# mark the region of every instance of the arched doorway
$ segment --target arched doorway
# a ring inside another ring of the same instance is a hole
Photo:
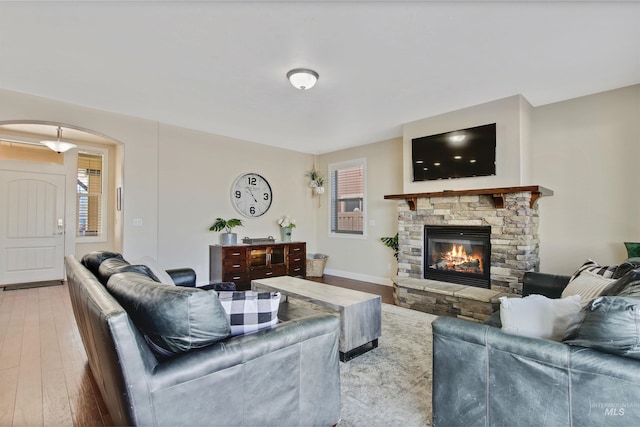
[[[82,255],[93,250],[108,250],[122,252],[122,203],[118,198],[122,193],[122,144],[106,136],[68,124],[30,121],[18,122],[0,122],[0,224],[0,285],[63,279],[63,257],[67,254]],[[64,153],[57,153],[42,145],[40,141],[56,139],[59,127],[62,133],[62,140],[74,143],[76,147]]]

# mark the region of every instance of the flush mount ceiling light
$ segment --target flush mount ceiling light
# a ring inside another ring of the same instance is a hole
[[[41,143],[57,153],[62,153],[67,151],[76,147],[76,145],[68,142],[61,141],[62,133],[62,128],[58,126],[57,133],[57,140],[53,141],[54,140],[47,140],[41,141]]]
[[[318,73],[310,69],[300,68],[290,70],[287,74],[287,77],[293,86],[300,90],[306,90],[312,88],[316,83],[319,77]]]

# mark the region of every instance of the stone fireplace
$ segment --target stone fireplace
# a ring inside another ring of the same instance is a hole
[[[410,308],[425,307],[422,311],[449,314],[480,320],[486,319],[498,303],[497,298],[502,295],[520,295],[522,291],[522,281],[525,271],[537,271],[539,264],[539,237],[538,233],[539,215],[537,200],[542,196],[552,195],[553,191],[537,186],[449,191],[433,193],[422,193],[385,196],[385,199],[397,199],[402,201],[398,204],[398,274],[395,287],[396,294],[403,285],[411,289],[409,299],[415,298],[417,292],[426,292],[427,304],[422,299],[403,304],[400,296],[396,295],[396,303]],[[458,234],[439,236],[430,245],[426,230],[453,232]],[[483,244],[482,239],[475,234],[478,229],[488,232],[488,243]],[[427,307],[446,306],[433,310]],[[443,295],[441,301],[437,300],[439,295]]]

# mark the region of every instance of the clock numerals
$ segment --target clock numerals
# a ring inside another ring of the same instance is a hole
[[[258,174],[252,173],[244,174],[237,178],[232,187],[231,192],[231,200],[234,207],[242,214],[248,217],[259,217],[266,213],[269,209],[272,203],[272,191],[268,181]]]

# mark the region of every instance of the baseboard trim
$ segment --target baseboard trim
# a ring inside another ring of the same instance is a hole
[[[366,275],[350,272],[332,269],[325,268],[323,273],[328,275],[342,277],[350,279],[373,283],[386,286],[393,286],[392,278]]]

